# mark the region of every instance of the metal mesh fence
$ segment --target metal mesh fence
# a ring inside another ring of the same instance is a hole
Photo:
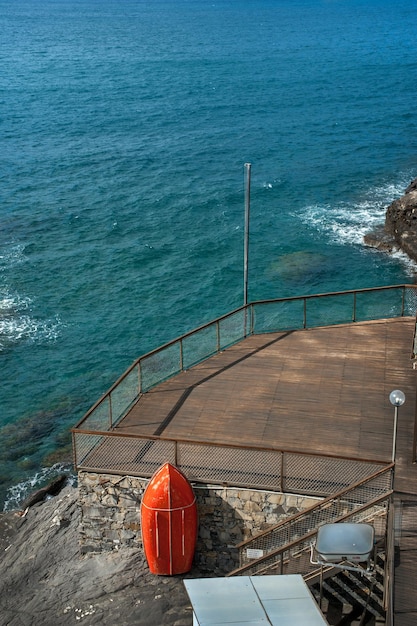
[[[175,442],[167,440],[154,440],[108,435],[100,438],[91,453],[78,464],[78,469],[97,472],[149,477],[164,463],[169,462],[175,465],[176,459],[176,451]],[[79,433],[75,433],[76,442],[80,436],[87,437]],[[96,435],[88,435],[88,436],[96,439]]]
[[[245,308],[247,309],[240,310],[219,321],[219,337],[220,341],[219,345],[219,349],[222,350],[229,346],[230,346],[239,341],[248,334],[250,334],[248,327],[250,326],[249,315],[250,317],[250,308]]]
[[[167,347],[142,358],[140,362],[141,391],[145,392],[157,384],[173,376],[181,371],[181,347],[180,340]]]
[[[111,426],[111,418],[110,399],[107,395],[99,404],[88,413],[86,417],[83,421],[83,427],[85,430],[108,431]]]
[[[252,559],[254,555],[263,556],[286,544],[294,541],[316,529],[323,524],[332,523],[339,521],[349,514],[355,522],[355,511],[359,508],[372,502],[390,492],[391,480],[391,469],[387,468],[381,473],[367,479],[362,483],[329,498],[317,504],[308,510],[280,523],[266,531],[246,541],[239,546],[240,564],[244,565]],[[381,506],[376,504],[372,516]]]
[[[115,433],[89,434],[82,431],[74,431],[76,466],[80,469],[113,473],[128,472],[134,475],[149,475],[165,462],[175,463],[191,481],[250,487],[310,495],[329,496],[378,472],[381,468],[381,464],[370,462],[292,453],[283,451],[231,446],[212,445],[198,442],[188,442],[165,439],[116,435]],[[345,497],[355,503],[368,501],[372,497],[377,497],[389,487],[389,473],[379,475],[356,489],[355,495]],[[282,466],[286,470],[282,476]]]
[[[283,480],[285,491],[297,493],[308,493],[312,495],[325,496],[339,491],[351,485],[376,472],[381,468],[380,464],[363,462],[359,464],[354,460],[320,456],[304,455],[288,452],[285,456]]]
[[[111,402],[112,426],[113,426],[124,416],[126,412],[137,398],[140,392],[139,385],[139,375],[138,366],[136,365],[119,383],[112,391],[110,394]]]
[[[76,460],[76,466],[81,467],[88,457],[90,458],[96,448],[98,447],[105,437],[104,435],[94,435],[81,433],[73,434],[73,440],[74,452]]]
[[[177,461],[179,467],[189,479],[194,481],[209,482],[239,486],[247,486],[279,490],[280,480],[281,453],[273,451],[205,445],[201,444],[179,443]]]
[[[218,349],[218,328],[217,324],[213,324],[205,328],[184,338],[182,341],[183,351],[183,368],[186,369],[200,362],[216,353]]]
[[[351,292],[346,294],[330,295],[319,297],[308,298],[306,308],[306,327],[309,328],[320,326],[325,326],[353,322],[354,301],[354,297]]]
[[[356,296],[356,320],[361,321],[372,320],[382,318],[389,318],[402,316],[403,312],[403,299],[404,291],[403,287],[392,288],[379,291],[378,290],[358,292]]]
[[[304,299],[298,299],[296,300],[282,301],[259,303],[252,304],[253,310],[253,332],[256,334],[271,332],[292,330],[304,328]]]
[[[414,317],[417,313],[417,289],[415,288],[405,287],[404,315]]]
[[[315,570],[316,566],[310,562],[310,550],[317,534],[318,527],[326,523],[332,523],[337,520],[332,519],[323,521],[307,531],[308,524],[306,524],[304,533],[301,521],[297,522],[296,532],[300,535],[288,533],[287,537],[282,532],[281,545],[268,550],[261,548],[245,548],[241,553],[241,569],[231,574],[248,575],[272,574],[279,570],[283,574],[295,573],[305,575]],[[342,523],[347,521],[355,523],[368,523],[374,526],[376,539],[384,536],[386,530],[389,496],[377,505],[364,505],[353,510],[351,514],[345,516]],[[286,522],[281,526],[287,526]]]

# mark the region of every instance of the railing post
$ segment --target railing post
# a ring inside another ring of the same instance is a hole
[[[182,337],[179,342],[180,346],[180,361],[179,366],[181,373],[183,370],[183,344]]]
[[[402,288],[402,304],[401,317],[404,317],[405,305],[405,299],[406,289],[404,285]]]
[[[142,377],[141,360],[139,360],[138,365],[138,397],[142,392]]]
[[[353,295],[353,307],[352,318],[352,322],[356,322],[356,290]]]
[[[76,439],[76,433],[72,432],[72,443],[73,465],[76,471],[77,469],[77,458]]]
[[[112,405],[112,401],[111,394],[108,395],[109,401],[109,430],[111,430],[113,425]]]
[[[284,486],[285,488],[284,479],[284,452],[282,451],[280,452],[281,458],[280,477],[280,489],[281,493],[285,493]]]
[[[216,323],[216,330],[217,348],[217,353],[221,352],[220,351],[220,325],[218,320]]]

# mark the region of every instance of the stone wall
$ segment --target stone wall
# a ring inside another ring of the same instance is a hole
[[[199,531],[196,552],[195,563],[201,570],[221,575],[235,568],[238,563],[237,551],[234,546],[243,540],[248,538],[290,516],[315,504],[319,499],[309,497],[265,491],[204,485],[193,485],[196,497],[199,517]],[[81,509],[80,543],[82,552],[112,550],[124,546],[142,548],[140,521],[140,503],[149,479],[79,472],[79,498]]]

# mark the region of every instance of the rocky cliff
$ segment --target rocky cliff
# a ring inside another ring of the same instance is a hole
[[[408,255],[412,260],[417,261],[417,177],[410,184],[405,191],[404,195],[390,204],[386,210],[385,223],[371,232],[365,235],[364,240],[365,244],[376,248],[383,251],[390,252],[397,249],[402,251]]]
[[[77,488],[67,486],[59,495],[46,501],[35,503],[23,512],[0,513],[0,626],[72,626],[81,622],[85,626],[96,624],[103,626],[188,626],[192,624],[192,610],[182,580],[188,576],[160,577],[150,574],[143,552],[131,548],[99,554],[81,555],[79,548],[79,531],[80,511]],[[190,576],[197,577],[201,574],[194,570]]]

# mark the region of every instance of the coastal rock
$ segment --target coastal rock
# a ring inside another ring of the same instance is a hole
[[[372,232],[368,233],[364,236],[364,243],[379,250],[384,251],[389,253],[395,250],[400,250],[407,254],[412,260],[417,261],[417,178],[410,183],[402,196],[390,204],[386,210],[385,223],[375,228]]]
[[[38,490],[33,493],[23,502],[21,506],[23,510],[34,505],[35,504],[41,502],[48,496],[56,496],[64,487],[68,477],[65,475],[60,475],[46,486]]]
[[[384,252],[390,253],[397,248],[395,239],[392,234],[388,233],[383,225],[375,228],[375,230],[369,233],[364,236],[364,242],[367,246],[372,247]]]
[[[78,502],[78,489],[68,485],[59,494],[27,510],[23,516],[16,512],[0,514],[0,595],[1,601],[0,626],[11,626],[34,625],[39,626],[74,625],[81,622],[85,625],[100,624],[104,626],[189,626],[192,622],[192,609],[183,584],[183,577],[157,577],[150,574],[142,551],[128,548],[100,554],[81,554],[79,547],[80,508]],[[198,570],[193,570],[192,575],[196,577],[202,576]]]

